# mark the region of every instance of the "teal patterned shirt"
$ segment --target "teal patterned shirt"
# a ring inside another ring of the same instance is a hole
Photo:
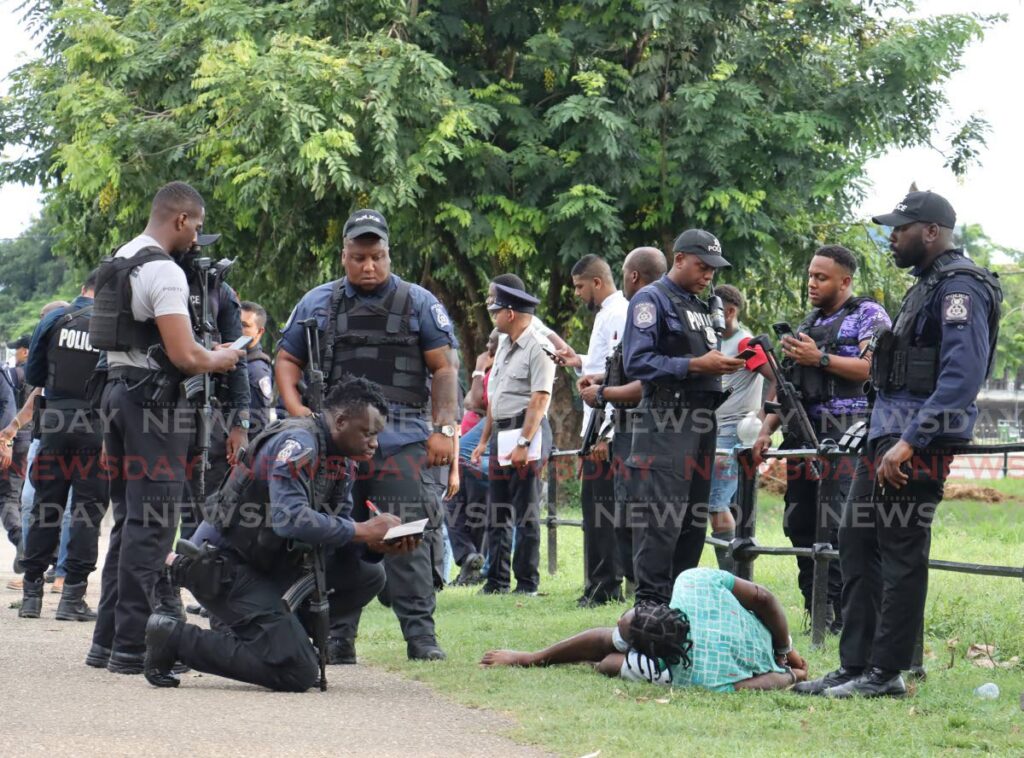
[[[743,607],[732,593],[736,577],[727,572],[708,568],[695,568],[682,573],[677,577],[669,605],[687,615],[690,625],[690,635],[693,645],[690,655],[692,666],[684,669],[680,664],[670,665],[671,685],[679,687],[696,686],[718,691],[733,691],[735,683],[765,673],[786,671],[774,661],[772,637],[769,631],[754,614]]]

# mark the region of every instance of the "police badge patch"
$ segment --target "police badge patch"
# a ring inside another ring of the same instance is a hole
[[[654,302],[638,302],[634,309],[633,320],[634,326],[641,329],[645,329],[653,325],[655,321],[656,310]]]
[[[431,308],[432,314],[436,324],[439,329],[446,330],[450,327],[451,323],[449,318],[442,304],[436,302]]]
[[[716,349],[718,346],[718,336],[713,327],[707,325],[704,329],[704,333],[705,339],[709,348]]]
[[[272,398],[272,383],[270,377],[264,377],[259,380],[258,385],[261,392],[268,401]]]
[[[960,323],[967,323],[970,318],[971,305],[970,296],[965,293],[952,293],[945,296],[943,302],[943,323],[949,324]]]
[[[294,439],[288,439],[279,451],[276,457],[276,462],[281,463],[285,463],[291,460],[302,447],[301,443]]]

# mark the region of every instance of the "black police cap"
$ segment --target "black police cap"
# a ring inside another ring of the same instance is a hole
[[[715,268],[726,268],[732,266],[722,255],[722,247],[720,242],[712,233],[699,229],[691,229],[683,232],[675,241],[672,249],[673,253],[686,253],[696,255],[702,259],[704,263]]]
[[[7,348],[16,350],[24,348],[25,349],[29,349],[31,342],[31,335],[23,335],[17,339],[7,343]]]
[[[487,307],[489,311],[498,311],[508,308],[521,313],[534,314],[539,299],[517,288],[495,283],[493,286],[495,290],[495,298],[493,303]]]
[[[352,239],[366,235],[373,235],[381,239],[386,243],[389,241],[389,231],[386,219],[380,212],[372,209],[361,209],[356,211],[349,217],[344,226],[343,235],[345,239]]]
[[[894,209],[891,213],[872,217],[873,222],[882,226],[897,227],[916,222],[931,223],[950,229],[954,228],[956,223],[956,214],[951,204],[944,197],[930,191],[915,191],[908,194]]]

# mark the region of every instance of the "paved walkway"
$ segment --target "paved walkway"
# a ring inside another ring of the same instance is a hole
[[[162,690],[150,687],[141,676],[117,675],[84,666],[93,624],[53,620],[58,595],[46,593],[42,619],[22,620],[9,606],[21,594],[4,588],[12,573],[13,548],[4,538],[0,558],[0,754],[24,757],[63,755],[90,756],[310,756],[314,755],[433,756],[537,756],[542,754],[498,736],[512,724],[499,715],[454,704],[422,684],[366,666],[331,666],[327,693],[281,694],[209,675],[185,674],[179,689]],[[95,608],[99,586],[90,587],[89,601]]]

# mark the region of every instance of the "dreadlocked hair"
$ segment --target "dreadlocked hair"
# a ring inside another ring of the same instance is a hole
[[[630,623],[630,643],[633,648],[654,662],[659,673],[662,667],[679,663],[684,668],[690,668],[692,664],[690,653],[693,647],[693,642],[689,637],[690,623],[686,614],[665,604],[648,600],[639,602],[634,611],[634,615]]]

